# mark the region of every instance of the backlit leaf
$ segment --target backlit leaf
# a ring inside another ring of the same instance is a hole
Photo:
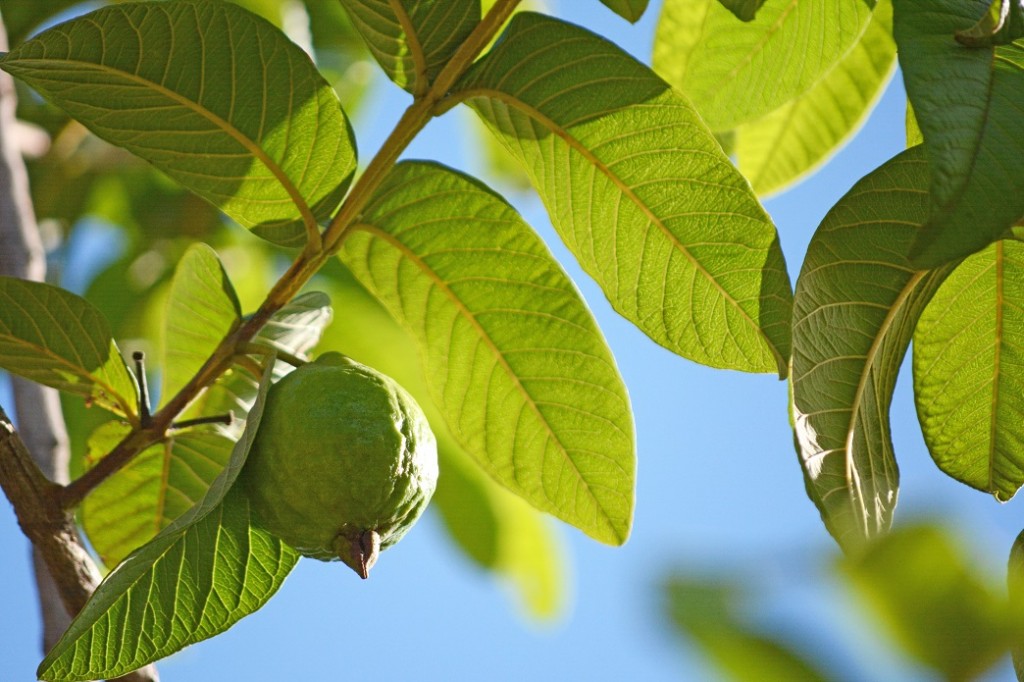
[[[742,124],[736,129],[735,157],[739,168],[759,195],[777,192],[809,173],[825,161],[857,131],[884,90],[895,65],[895,44],[892,38],[892,6],[888,0],[876,4],[874,15],[860,38],[844,57],[809,90],[761,119]]]
[[[400,86],[413,93],[424,92],[452,55],[481,19],[480,0],[341,0],[354,25],[366,42],[371,52],[389,77]]]
[[[528,12],[516,16],[494,50],[477,64],[457,87],[453,96],[474,108],[528,172],[563,240],[605,292],[615,309],[664,347],[706,365],[758,372],[785,372],[789,350],[790,286],[775,228],[750,189],[691,106],[650,70],[610,43],[578,27]]]
[[[136,411],[136,386],[113,339],[107,322],[100,311],[87,301],[63,289],[51,285],[0,276],[0,367],[27,379],[77,395],[120,415],[134,415]]]
[[[26,82],[101,137],[140,156],[238,221],[275,242],[295,244],[303,240],[303,222],[311,230],[338,207],[356,165],[353,136],[334,92],[321,77],[306,54],[269,23],[231,3],[172,0],[168,2],[126,3],[100,9],[49,29],[0,58],[0,67]]]
[[[1005,501],[1012,497],[1024,482],[1024,428],[1019,417],[1024,411],[1024,312],[1020,306],[1024,298],[1024,243],[1005,239],[966,259],[952,272],[923,313],[914,336],[914,386],[918,413],[928,449],[940,468],[954,478]]]
[[[810,89],[847,55],[859,39],[870,18],[874,3],[863,0],[767,0],[750,22],[741,22],[717,0],[665,0],[654,46],[654,59],[661,74],[686,94],[711,128],[716,131],[728,131],[741,124],[759,119]]]
[[[80,510],[82,523],[91,545],[106,566],[113,567],[133,551],[150,540],[161,530],[200,501],[211,483],[227,463],[233,447],[233,441],[215,433],[194,430],[170,436],[165,442],[154,445],[134,457],[128,464],[102,483],[84,499]],[[92,465],[113,448],[128,432],[128,426],[118,422],[108,422],[97,430],[89,440],[87,464]]]
[[[432,163],[406,162],[395,168],[363,211],[362,218],[346,241],[341,257],[363,284],[420,343],[431,388],[455,436],[486,471],[516,494],[604,542],[621,545],[628,535],[632,518],[635,462],[632,417],[626,392],[612,357],[594,321],[575,288],[541,242],[508,204],[473,180]]]
[[[826,526],[843,548],[852,548],[889,528],[898,493],[898,472],[892,449],[888,411],[897,374],[921,311],[952,266],[933,271],[915,269],[908,260],[911,243],[928,216],[928,166],[920,146],[897,156],[858,182],[822,221],[809,246],[796,287],[794,313],[791,408],[800,459],[803,466],[808,493],[818,507]]]
[[[240,321],[241,313],[237,295],[215,251],[204,243],[196,243],[189,247],[177,265],[169,293],[165,320],[163,377],[163,398],[165,402],[174,396],[194,376],[221,341]]]
[[[895,15],[894,28],[906,88],[923,137],[931,168],[930,192],[933,200],[926,228],[920,232],[912,254],[916,264],[926,267],[967,256],[1006,234],[1011,226],[1024,215],[1024,139],[1018,133],[1024,118],[1024,41],[997,46],[966,48],[956,40],[956,32],[974,26],[986,4],[949,0],[921,3],[911,0],[894,0]]]

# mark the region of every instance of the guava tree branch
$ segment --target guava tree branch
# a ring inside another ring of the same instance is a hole
[[[310,242],[273,287],[257,311],[225,337],[190,381],[162,408],[152,415],[152,423],[135,429],[92,468],[60,491],[60,503],[66,510],[77,506],[92,489],[122,468],[137,454],[150,445],[163,439],[180,412],[229,368],[235,355],[241,353],[270,318],[293,298],[309,280],[339,249],[365,206],[407,146],[434,116],[440,115],[437,106],[455,83],[495,37],[521,0],[497,0],[490,10],[459,48],[428,89],[408,107],[390,135],[351,189],[341,208],[327,228],[320,243]]]

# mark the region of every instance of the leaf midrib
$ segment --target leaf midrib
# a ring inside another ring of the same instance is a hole
[[[591,488],[590,484],[582,474],[566,448],[530,394],[525,388],[501,351],[474,315],[454,293],[443,279],[426,262],[399,240],[382,228],[370,222],[362,222],[352,226],[352,231],[362,230],[389,243],[412,262],[424,274],[431,279],[452,303],[458,312],[473,327],[505,371],[506,375],[511,379],[526,403],[544,426],[552,440],[556,443],[563,458],[570,466],[601,513],[606,526],[620,543],[625,539],[612,522],[612,517]]]
[[[510,94],[492,88],[476,87],[459,92],[453,97],[458,101],[468,100],[475,97],[492,98],[532,118],[562,139],[589,162],[618,188],[622,194],[646,216],[649,222],[658,228],[704,279],[708,281],[733,308],[738,311],[742,318],[763,340],[770,351],[779,369],[787,366],[786,360],[761,328],[739,304],[668,228],[618,175],[612,172],[610,168],[581,143],[565,128],[535,108]]]
[[[124,71],[103,65],[71,59],[61,60],[67,64],[87,72],[92,71],[121,78],[152,90],[189,110],[212,123],[230,136],[270,171],[287,193],[293,204],[298,210],[304,224],[308,227],[316,228],[317,223],[310,207],[296,185],[275,160],[270,157],[256,141],[251,139],[235,126],[217,114],[158,83]],[[43,59],[21,58],[16,61],[17,66],[23,65],[30,69],[36,63],[45,65],[51,63],[53,59]],[[36,67],[37,72],[47,70]]]

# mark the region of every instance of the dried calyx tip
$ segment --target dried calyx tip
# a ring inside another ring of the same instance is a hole
[[[350,540],[351,555],[353,560],[351,567],[364,579],[368,578],[369,572],[377,560],[380,549],[380,535],[374,530],[366,530]]]

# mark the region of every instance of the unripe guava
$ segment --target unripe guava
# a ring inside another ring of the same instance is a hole
[[[396,543],[411,527],[427,505],[435,489],[438,473],[436,442],[424,414],[412,397],[392,379],[339,353],[328,353],[294,371],[269,388],[262,419],[242,474],[257,519],[268,530],[305,556],[327,561],[340,559],[365,579],[379,552]]]

